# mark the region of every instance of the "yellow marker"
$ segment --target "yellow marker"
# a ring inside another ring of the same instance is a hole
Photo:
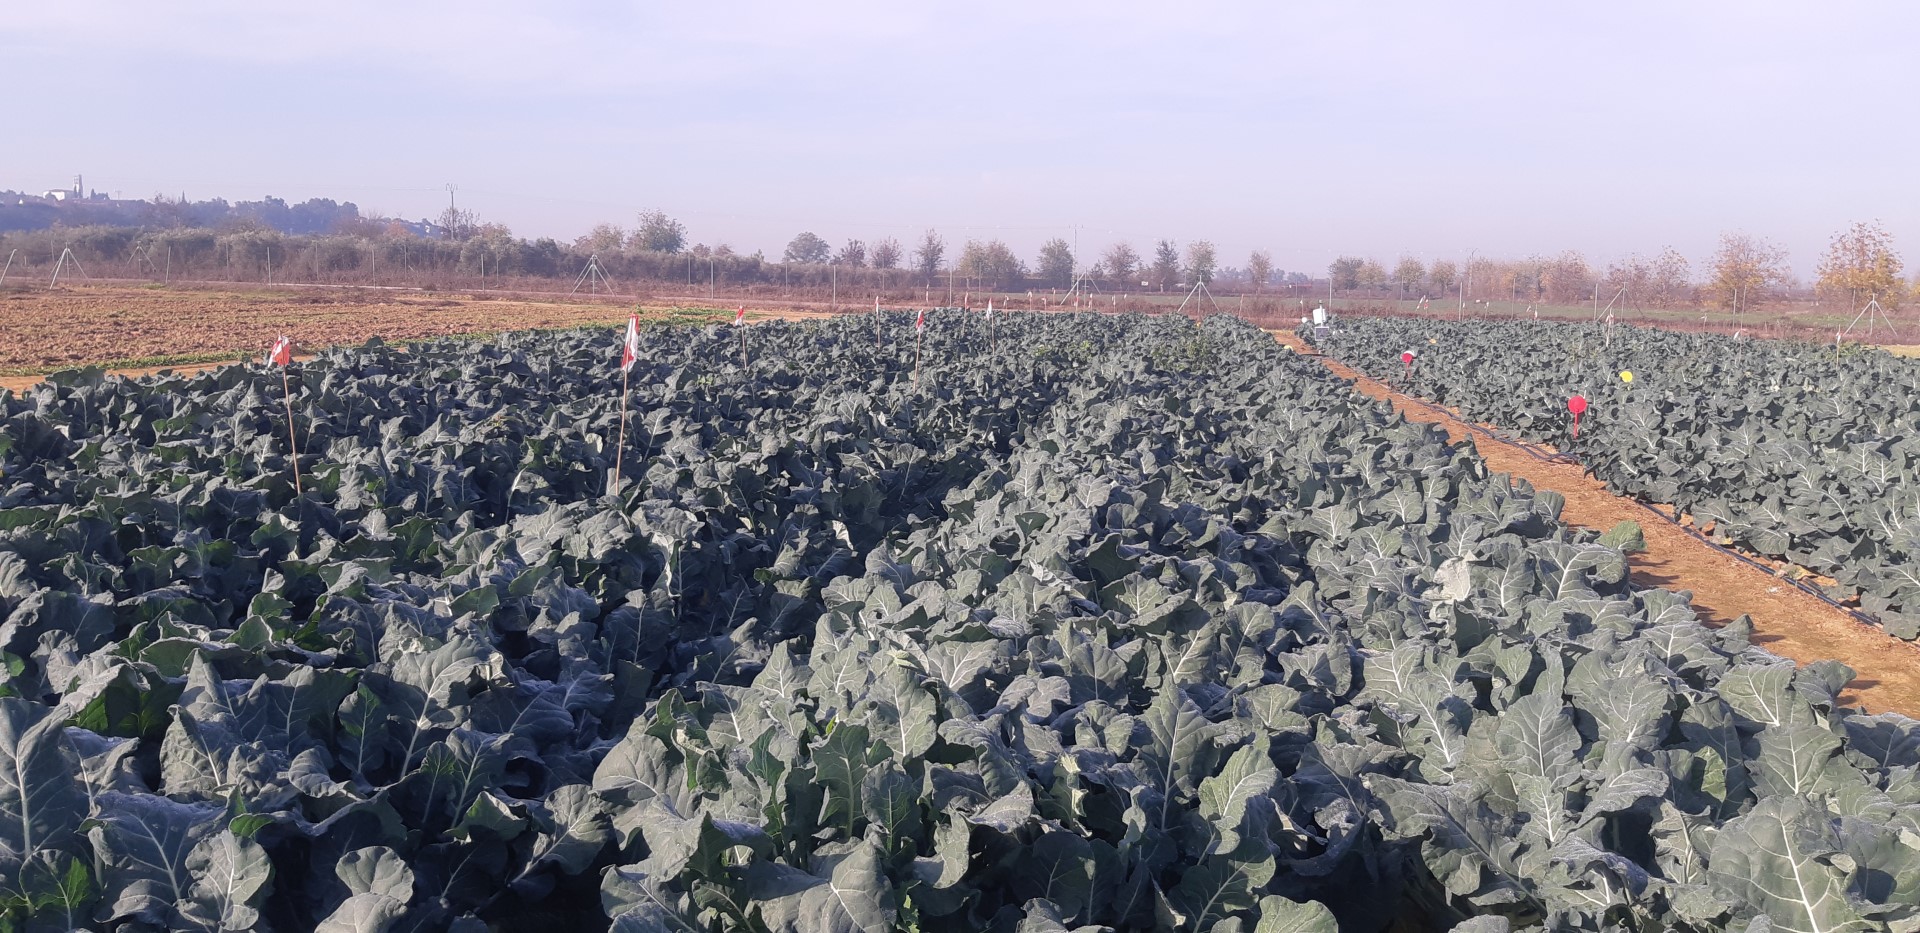
[[[1437,338],[1429,338],[1429,345],[1437,345]]]
[[[1619,375],[1622,381],[1630,384],[1634,378],[1633,373],[1629,370],[1624,370],[1619,373]]]

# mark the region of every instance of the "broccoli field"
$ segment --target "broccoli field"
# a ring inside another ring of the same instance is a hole
[[[1486,422],[1572,452],[1616,492],[1675,507],[1726,543],[1832,577],[1832,597],[1854,600],[1890,633],[1909,641],[1920,637],[1920,364],[1873,349],[1683,333],[1641,327],[1522,322],[1465,322],[1347,319],[1323,345],[1336,358],[1423,397],[1457,407],[1468,421]],[[1591,399],[1595,407],[1574,440],[1565,403],[1572,392]],[[1409,348],[1419,353],[1409,381],[1399,356]]]
[[[608,495],[620,429],[618,340],[601,330],[332,350],[291,368],[298,451],[289,447],[280,373],[257,365],[138,381],[70,371],[0,405],[0,929],[434,931],[811,931],[1920,930],[1920,724],[1837,701],[1852,672],[1834,662],[1797,667],[1750,644],[1742,626],[1706,629],[1680,594],[1635,586],[1617,541],[1561,523],[1558,497],[1490,473],[1471,449],[1397,416],[1239,319],[937,312],[917,345],[910,314],[645,332],[632,372],[620,492]]]

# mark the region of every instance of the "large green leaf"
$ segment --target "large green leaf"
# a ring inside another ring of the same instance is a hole
[[[1873,929],[1874,925],[1863,918],[1848,894],[1849,872],[1837,859],[1845,850],[1828,815],[1804,797],[1776,796],[1763,799],[1749,812],[1722,827],[1712,842],[1709,872],[1715,890],[1739,904],[1751,905],[1751,911],[1769,918],[1777,928],[1814,933]]]
[[[0,863],[17,865],[39,851],[71,851],[77,842],[76,832],[88,813],[88,803],[77,778],[79,763],[64,740],[62,716],[45,707],[16,698],[0,697]]]

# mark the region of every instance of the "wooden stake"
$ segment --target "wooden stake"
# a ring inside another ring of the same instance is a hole
[[[624,440],[627,418],[630,372],[630,366],[623,368],[623,380],[621,398],[621,409],[616,450],[616,466],[611,481],[611,494],[617,496],[619,492],[624,450]]]
[[[287,366],[283,366],[282,371],[290,449],[290,462],[297,498],[303,495],[302,482],[298,462],[299,450],[295,436],[293,411],[291,400],[290,379]]]

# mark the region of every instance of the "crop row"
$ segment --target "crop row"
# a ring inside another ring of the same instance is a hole
[[[1468,322],[1350,319],[1320,345],[1334,357],[1420,397],[1458,408],[1462,416],[1568,450],[1615,491],[1676,508],[1726,543],[1810,569],[1838,581],[1837,597],[1855,598],[1892,633],[1912,641],[1920,632],[1920,364],[1876,350],[1680,333],[1646,328],[1537,322]],[[1591,405],[1574,439],[1566,402],[1578,394]],[[1401,355],[1409,350],[1417,355],[1409,375]]]
[[[544,925],[625,930],[1191,930],[1875,928],[1920,917],[1920,725],[1843,708],[1844,666],[1795,666],[1749,646],[1742,628],[1708,631],[1675,593],[1632,586],[1621,551],[1557,521],[1558,497],[1507,482],[1434,429],[1404,422],[1240,321],[1023,314],[997,321],[936,312],[919,354],[904,316],[652,332],[636,365],[623,492],[605,496],[619,413],[610,334],[583,331],[328,352],[294,370],[305,494],[293,494],[278,374],[247,367],[141,382],[68,373],[0,407],[0,912],[16,928],[466,930]]]

